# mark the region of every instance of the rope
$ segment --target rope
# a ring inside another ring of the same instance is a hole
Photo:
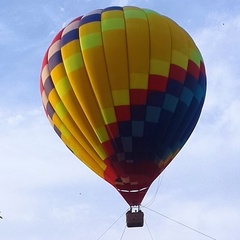
[[[118,219],[116,219],[103,233],[96,239],[98,240],[102,238],[112,227],[115,223],[117,223],[119,220],[126,212],[125,212],[119,216]],[[123,235],[125,231],[126,230],[124,230]]]
[[[144,205],[143,206],[143,207],[147,207],[146,208],[152,205],[156,198],[158,192],[162,183],[165,172],[164,170],[162,174],[162,176],[161,174],[158,178],[158,182],[156,190],[154,195],[150,201]]]
[[[144,221],[147,228],[150,236],[152,240],[153,240],[153,237],[150,230],[146,220]]]
[[[186,225],[182,223],[167,216],[158,212],[147,207],[144,207],[151,211],[161,216],[174,222],[182,226],[198,233],[199,234],[200,234],[210,239],[215,240],[216,240],[216,239],[200,231]]]
[[[122,240],[126,229],[126,224],[125,226],[121,236],[120,240]]]

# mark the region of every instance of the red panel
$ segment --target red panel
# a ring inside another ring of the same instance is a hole
[[[130,99],[131,105],[145,105],[147,100],[147,90],[141,89],[134,89],[130,90]]]
[[[166,91],[166,89],[168,78],[166,77],[161,76],[157,75],[150,75],[149,78],[149,90],[152,90],[164,92]]]
[[[117,121],[129,121],[130,119],[130,106],[116,106],[115,108],[116,118],[117,116]]]
[[[200,63],[200,70],[203,75],[206,75],[205,68],[205,67],[202,61]]]
[[[102,144],[103,147],[108,156],[110,156],[114,154],[114,149],[110,140],[108,141],[107,141],[103,143]]]
[[[194,76],[195,79],[198,79],[199,77],[199,70],[200,70],[199,68],[193,61],[189,60],[187,72]]]
[[[117,138],[119,135],[118,125],[116,122],[111,124],[106,125],[106,128],[110,138],[113,139]]]
[[[111,165],[110,159],[108,158],[104,160],[104,162],[107,166],[107,167],[104,172],[104,179],[112,185],[114,186],[115,180],[117,177],[117,176]]]
[[[123,161],[112,162],[112,166],[116,173],[119,177],[117,179],[119,184],[114,184],[116,188],[126,201],[130,205],[140,205],[149,187],[154,180],[159,174],[160,170],[154,162],[149,162],[148,160],[138,163],[127,163]],[[122,179],[126,178],[129,179],[129,183],[125,183],[121,181],[121,177]]]
[[[43,83],[42,82],[42,78],[40,81],[40,92],[42,96],[42,92],[44,91]]]
[[[174,80],[178,81],[182,83],[184,83],[186,75],[186,71],[180,67],[176,65],[172,64],[170,67],[169,79],[170,78]]]

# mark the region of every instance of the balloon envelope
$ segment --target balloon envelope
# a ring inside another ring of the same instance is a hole
[[[134,7],[110,7],[102,10],[97,10],[75,19],[59,32],[47,50],[42,65],[40,85],[43,104],[47,116],[57,134],[70,150],[84,163],[97,174],[116,188],[130,205],[139,205],[152,182],[168,165],[183,146],[192,132],[199,118],[206,93],[206,78],[204,65],[200,52],[189,35],[172,20],[153,11]]]

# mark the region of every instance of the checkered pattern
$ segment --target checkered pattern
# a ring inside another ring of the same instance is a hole
[[[199,118],[205,97],[206,87],[206,78],[203,61],[200,53],[190,36],[173,21],[150,10],[133,7],[112,7],[101,10],[97,10],[76,19],[59,32],[51,44],[44,58],[41,75],[41,92],[45,111],[56,132],[71,151],[82,161],[100,176],[108,181],[119,190],[139,190],[148,187],[170,162],[186,142],[193,130]],[[144,195],[133,194],[124,198],[130,204],[139,204]]]

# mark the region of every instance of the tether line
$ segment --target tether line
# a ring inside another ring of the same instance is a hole
[[[204,236],[213,240],[217,240],[217,239],[210,236],[200,231],[188,226],[187,225],[180,222],[169,217],[154,210],[147,207],[144,207],[147,209],[161,216],[174,222],[182,226],[198,233]]]
[[[115,223],[119,221],[119,220],[126,212],[122,213],[124,214],[120,214],[122,215],[118,217],[118,219],[116,219],[103,233],[96,239],[98,240],[102,238],[112,227]],[[124,229],[124,231],[123,234],[125,231]]]
[[[125,226],[121,236],[120,240],[122,240],[126,229],[126,224]]]

